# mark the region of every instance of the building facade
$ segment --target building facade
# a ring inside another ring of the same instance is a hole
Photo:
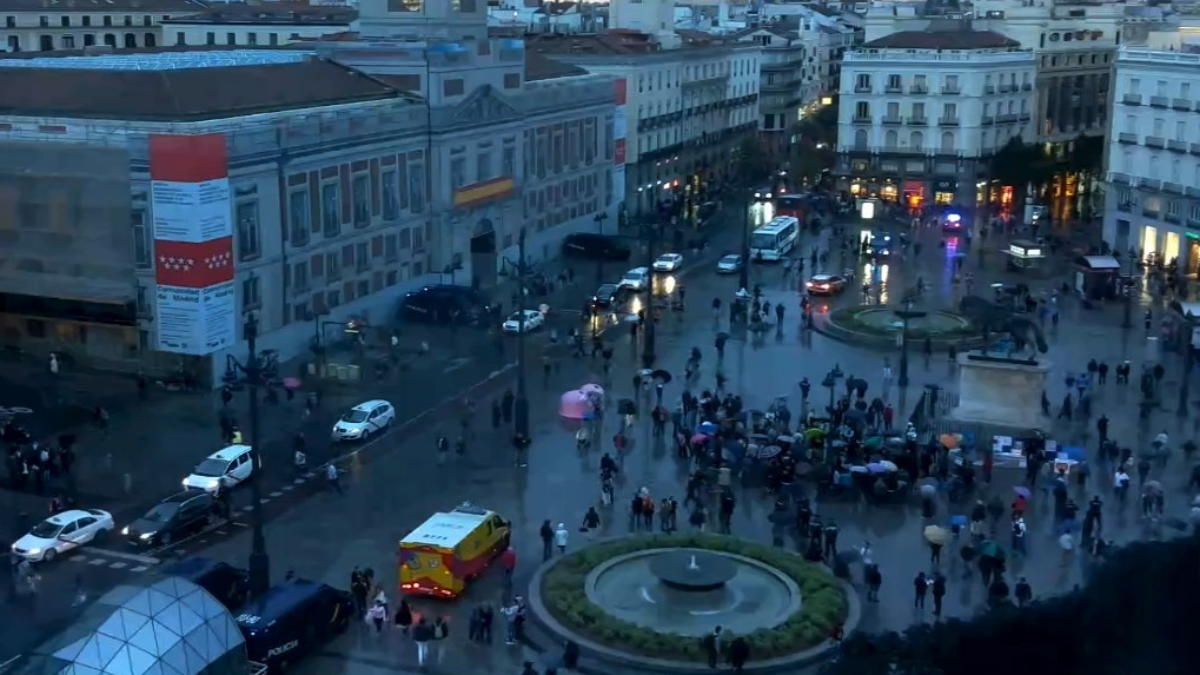
[[[173,46],[279,46],[307,40],[316,40],[331,35],[349,32],[356,26],[358,12],[352,8],[334,5],[301,5],[297,3],[270,2],[254,5],[235,3],[220,3],[200,12],[161,20],[162,43]]]
[[[760,64],[759,99],[759,124],[760,136],[766,149],[776,155],[786,152],[790,142],[790,133],[803,116],[820,105],[824,90],[823,63],[819,60],[822,33],[813,23],[799,18],[788,17],[760,27],[746,29],[737,33],[734,38],[740,42],[759,45],[763,52]]]
[[[1177,260],[1179,272],[1193,275],[1200,271],[1200,74],[1200,54],[1122,47],[1116,59],[1114,108],[1107,152],[1108,184],[1104,214],[1104,239],[1119,252],[1131,251],[1141,259],[1166,264]]]
[[[928,203],[973,205],[987,178],[987,160],[1013,137],[1031,132],[1036,62],[1032,50],[1020,48],[1017,42],[992,31],[897,32],[866,43],[861,49],[848,53],[843,62],[838,128],[838,162],[836,171],[840,187],[857,196],[870,196],[911,207]]]
[[[517,239],[525,229],[532,261],[556,255],[565,234],[615,223],[613,168],[614,81],[534,54],[527,62],[522,40],[488,40],[483,4],[449,15],[450,7],[431,3],[419,11],[390,12],[387,2],[362,3],[363,30],[357,41],[339,41],[313,49],[172,51],[157,54],[101,55],[66,62],[50,57],[25,61],[22,68],[0,66],[0,136],[14,165],[0,168],[0,202],[10,226],[29,233],[0,270],[0,324],[8,343],[39,351],[66,351],[79,361],[112,367],[163,370],[185,367],[208,383],[219,382],[227,354],[244,354],[241,323],[251,311],[260,321],[259,349],[277,349],[282,359],[303,354],[328,326],[356,318],[378,327],[391,325],[402,293],[429,282],[474,283],[485,289],[497,282],[506,263],[517,260]],[[210,266],[208,278],[222,283],[213,303],[228,301],[227,314],[207,320],[233,337],[209,340],[217,348],[180,350],[163,343],[166,332],[195,331],[172,306],[181,294],[163,287],[201,257],[161,252],[181,246],[167,230],[195,225],[160,198],[162,157],[155,145],[175,145],[216,137],[229,184],[227,200],[211,208],[228,211],[231,232],[228,252],[203,257],[229,267],[227,280]],[[75,203],[98,190],[63,192],[61,174],[81,161],[48,161],[39,183],[17,162],[30,147],[43,157],[79,149],[114,150],[118,159],[102,166],[124,166],[129,200],[92,207]],[[50,284],[49,271],[79,279],[89,276],[82,264],[59,265],[81,233],[95,231],[100,213],[113,228],[90,255],[112,260],[106,271],[126,269],[101,290]]]
[[[15,52],[64,50],[79,50],[95,46],[118,48],[154,47],[162,44],[161,22],[173,17],[195,13],[204,10],[204,3],[191,0],[157,0],[150,2],[135,0],[79,0],[75,2],[44,2],[40,0],[0,0],[0,51]]]

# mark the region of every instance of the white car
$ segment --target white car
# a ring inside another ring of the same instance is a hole
[[[545,317],[541,311],[528,309],[515,312],[506,319],[502,327],[505,332],[515,334],[521,332],[522,327],[521,323],[522,315],[524,315],[524,332],[530,332],[544,325]]]
[[[717,274],[731,274],[739,272],[742,268],[742,259],[740,254],[727,254],[718,260],[717,269]]]
[[[368,439],[374,434],[388,430],[394,422],[396,414],[394,406],[388,401],[376,399],[361,403],[346,412],[335,424],[332,431],[332,440],[337,441],[364,441]]]
[[[209,456],[195,467],[190,475],[183,479],[182,484],[185,489],[195,489],[215,493],[220,489],[230,489],[248,479],[254,470],[251,447],[247,445],[231,445]]]
[[[638,292],[645,290],[648,286],[650,279],[650,273],[648,268],[644,267],[637,267],[625,273],[618,286]]]
[[[103,540],[114,528],[113,516],[108,512],[97,509],[64,511],[48,518],[37,525],[12,545],[13,554],[31,562],[50,562],[58,555],[99,539]]]
[[[655,272],[675,272],[680,268],[683,262],[683,255],[675,253],[668,253],[659,256],[653,263],[653,268]]]

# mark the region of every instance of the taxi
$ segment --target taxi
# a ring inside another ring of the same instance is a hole
[[[399,545],[399,569],[400,589],[401,593],[449,599],[457,598],[465,591],[470,582],[481,575],[510,545],[511,523],[494,512],[465,503],[451,511],[436,513],[402,539]]]

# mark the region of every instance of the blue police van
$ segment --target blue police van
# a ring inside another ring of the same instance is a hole
[[[274,675],[282,672],[306,653],[332,640],[346,630],[355,617],[354,603],[350,593],[316,582],[300,579],[294,579],[273,587],[264,594],[246,604],[236,618],[236,622],[244,637],[249,660],[266,665],[268,673]]]

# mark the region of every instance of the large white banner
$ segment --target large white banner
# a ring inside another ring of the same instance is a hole
[[[232,346],[236,341],[236,301],[234,283],[232,216],[225,136],[217,134],[198,136],[151,136],[151,205],[153,213],[155,253],[157,348],[162,351],[193,355],[206,355]]]

